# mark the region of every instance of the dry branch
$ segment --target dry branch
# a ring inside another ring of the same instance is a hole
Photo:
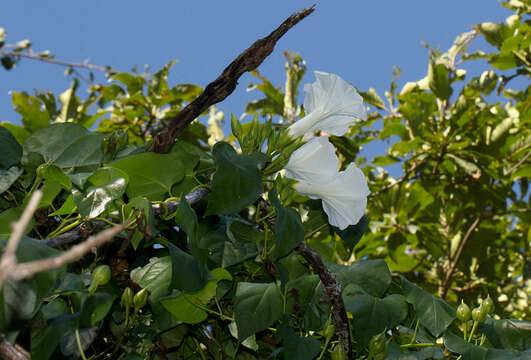
[[[8,342],[3,334],[0,334],[0,357],[6,360],[29,360],[30,358],[26,351],[15,345],[15,346]]]
[[[96,65],[85,63],[77,63],[58,60],[49,57],[45,57],[35,53],[31,52],[14,51],[10,51],[0,50],[0,55],[8,56],[13,57],[21,57],[53,64],[73,68],[82,68],[90,70],[95,70],[107,73],[111,72],[113,70],[109,67]]]
[[[290,16],[276,29],[271,34],[264,38],[258,40],[235,59],[222,73],[217,79],[207,85],[202,94],[189,104],[172,119],[168,127],[162,131],[155,137],[150,150],[157,153],[165,153],[170,148],[174,141],[186,127],[191,122],[211,106],[223,100],[233,92],[237,85],[238,79],[246,72],[256,69],[273,50],[278,40],[291,28],[314,11],[314,5],[311,8],[302,10]]]
[[[342,299],[342,291],[341,286],[339,283],[329,271],[318,253],[313,250],[310,246],[303,242],[297,246],[296,251],[304,257],[310,264],[319,277],[325,288],[325,291],[328,299],[332,305],[332,312],[336,321],[336,332],[340,338],[343,349],[348,359],[352,359],[352,348],[348,318],[344,303]]]

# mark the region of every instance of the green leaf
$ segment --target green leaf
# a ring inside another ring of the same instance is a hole
[[[0,125],[0,170],[6,170],[10,168],[14,165],[19,164],[22,156],[22,148],[10,131],[4,127]]]
[[[103,186],[91,186],[83,193],[76,189],[72,189],[73,198],[78,208],[80,215],[84,217],[92,218],[96,217],[105,211],[107,205],[113,201],[121,197],[125,191],[126,185],[126,180],[123,178],[119,178]]]
[[[133,269],[130,274],[131,279],[137,284],[143,288],[147,288],[150,294],[150,300],[154,302],[158,301],[163,296],[167,294],[172,278],[172,262],[169,256],[162,257],[156,257],[150,258],[149,263],[144,266]]]
[[[198,291],[189,293],[183,292],[179,292],[175,295],[165,297],[160,300],[162,304],[177,320],[190,324],[196,324],[205,320],[209,314],[201,308],[206,306],[211,299],[215,296],[216,292],[217,283],[222,280],[233,280],[229,272],[223,269],[220,268],[212,270],[211,274],[215,277],[207,282],[204,288]]]
[[[293,209],[282,206],[278,198],[275,187],[269,193],[269,199],[276,210],[275,233],[276,243],[275,256],[277,259],[287,255],[300,243],[304,240],[305,232],[299,214]]]
[[[436,64],[434,59],[432,59],[429,65],[427,79],[428,77],[428,85],[431,91],[440,99],[445,100],[449,99],[452,93],[452,89],[450,85],[449,71],[443,63]]]
[[[473,163],[463,159],[453,154],[448,153],[447,156],[453,159],[457,165],[463,169],[466,173],[476,179],[480,177],[482,173],[480,168],[475,164]]]
[[[353,327],[358,348],[361,349],[366,347],[373,336],[383,332],[385,330],[391,330],[405,319],[408,313],[408,305],[403,296],[398,294],[393,294],[382,299],[374,297],[370,295],[363,294],[351,296],[347,286],[343,293],[343,297],[346,310],[353,314]]]
[[[254,283],[240,282],[237,286],[235,298],[234,312],[234,316],[238,331],[238,339],[241,341],[258,332],[266,329],[279,319],[282,314],[282,299],[274,283]]]
[[[364,215],[357,224],[348,226],[345,230],[339,230],[338,228],[334,228],[334,230],[341,238],[347,247],[348,247],[351,251],[354,247],[361,239],[368,227],[370,219],[369,217]]]
[[[53,202],[62,190],[62,187],[60,183],[52,180],[46,180],[43,187],[41,189],[43,193],[42,197],[39,204],[38,208],[41,209],[47,208],[53,205]]]
[[[43,178],[48,181],[53,181],[59,183],[64,190],[70,190],[72,182],[72,180],[67,176],[64,173],[58,166],[51,164],[47,164],[44,169]]]
[[[283,323],[279,330],[279,336],[282,342],[282,352],[284,359],[299,360],[314,359],[320,351],[321,346],[320,342],[313,338],[300,336],[289,326],[285,323]]]
[[[461,337],[456,335],[449,331],[447,331],[444,336],[444,342],[446,347],[453,352],[462,355],[462,360],[504,360],[508,359],[515,360],[529,360],[531,357],[531,349],[521,352],[514,350],[506,350],[490,348],[480,346],[476,346],[463,340]]]
[[[189,292],[197,291],[203,288],[208,280],[209,272],[207,266],[201,266],[198,260],[191,255],[183,251],[176,246],[168,242],[168,247],[170,254],[172,266],[172,279],[171,284],[172,288]]]
[[[498,320],[488,317],[485,322],[480,325],[481,332],[485,334],[491,343],[497,348],[512,349],[522,351],[529,349],[531,349],[531,322],[512,319],[504,319]]]
[[[95,294],[89,295],[83,306],[82,313],[81,311],[80,326],[83,327],[89,327],[94,325],[100,321],[104,319],[110,310],[113,303],[113,298],[111,294],[103,292],[96,292]]]
[[[363,290],[369,294],[377,297],[381,297],[390,285],[391,281],[391,275],[386,263],[382,260],[359,260],[348,266],[337,264],[327,264],[328,268],[344,288],[350,284],[354,284],[360,286]]]
[[[8,280],[4,285],[3,291],[4,295],[5,320],[8,325],[18,320],[27,320],[33,317],[46,297],[50,296],[55,286],[57,279],[64,275],[66,266],[63,266],[59,268],[39,273],[28,279],[17,281]],[[60,251],[50,248],[39,241],[25,236],[23,236],[16,251],[17,262],[21,263],[36,260],[40,260],[59,255]]]
[[[102,158],[101,142],[105,137],[101,134],[93,134],[83,127],[73,123],[56,123],[37,131],[25,140],[23,146],[25,156],[33,152],[42,155],[45,162],[52,163],[62,168],[83,167],[88,167],[92,168],[98,165]]]
[[[41,322],[37,325],[32,326],[31,331],[31,341],[30,339],[31,346],[30,351],[32,360],[46,360],[50,359],[60,341],[67,333],[76,331],[76,319],[75,315],[66,315],[58,318],[49,323]]]
[[[219,214],[227,214],[236,213],[255,201],[262,194],[263,190],[260,168],[262,162],[260,159],[247,155],[237,154],[230,144],[223,142],[218,142],[213,149],[213,154],[216,164],[216,172],[214,176],[212,187],[212,192],[208,198],[208,203],[206,215]]]
[[[411,303],[421,324],[433,335],[437,337],[439,336],[448,328],[455,318],[456,311],[441,299],[432,295],[429,293],[413,284],[403,277],[401,277],[404,295],[409,303]]]
[[[22,122],[27,129],[31,132],[34,132],[40,129],[45,128],[49,125],[51,119],[50,115],[46,109],[41,109],[41,102],[36,96],[31,96],[25,92],[13,92],[12,101],[15,109],[22,117]]]
[[[121,178],[125,180],[126,184],[128,183],[129,177],[126,173],[119,169],[111,167],[102,167],[97,170],[88,177],[86,180],[94,186],[104,186],[116,180]]]
[[[401,161],[400,160],[400,159],[390,155],[386,155],[384,156],[377,156],[373,159],[372,163],[377,166],[386,166],[394,164]]]
[[[195,212],[190,206],[186,200],[185,196],[182,196],[177,209],[176,213],[175,220],[179,227],[187,234],[188,240],[188,246],[195,257],[199,259],[198,226],[198,221],[197,216]]]
[[[23,143],[25,139],[31,135],[29,131],[25,128],[22,126],[17,125],[9,123],[10,122],[4,122],[0,121],[0,126],[5,128],[11,132],[11,133],[19,144]]]
[[[163,200],[166,195],[171,191],[172,185],[182,180],[184,176],[185,171],[183,162],[178,154],[158,154],[149,152],[134,155],[115,161],[107,166],[119,169],[128,174],[129,178],[129,182],[126,192],[130,198],[144,196],[150,200]]]
[[[444,357],[444,355],[439,349],[435,347],[431,347],[425,348],[419,351],[404,353],[398,345],[393,342],[391,342],[388,347],[388,351],[385,360],[419,360],[436,359],[440,359]]]
[[[0,168],[0,194],[1,194],[9,189],[14,182],[22,175],[23,171],[23,170],[15,166],[14,166],[6,170],[1,170]]]

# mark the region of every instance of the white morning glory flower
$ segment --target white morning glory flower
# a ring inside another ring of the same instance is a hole
[[[313,139],[299,148],[291,155],[289,160],[285,167],[286,176],[294,179],[306,181],[310,183],[327,182],[338,173],[338,159],[335,153],[334,147],[324,135]]]
[[[362,98],[357,92],[355,88],[337,75],[316,71],[315,74],[317,81],[311,84],[306,84],[304,88],[306,95],[304,102],[305,111],[307,115],[293,124],[289,128],[290,133],[296,137],[301,135],[305,135],[305,139],[311,138],[314,132],[320,130],[333,135],[341,136],[345,134],[355,118],[366,119],[367,115],[364,107]]]
[[[295,185],[295,189],[301,194],[314,199],[318,198],[322,199],[323,209],[327,215],[330,224],[343,230],[349,226],[357,224],[365,212],[367,201],[367,197],[370,192],[363,172],[353,164],[350,164],[345,171],[337,172],[327,183],[319,182],[308,182],[301,180]]]

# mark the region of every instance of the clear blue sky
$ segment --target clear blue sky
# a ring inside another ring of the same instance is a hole
[[[303,0],[275,1],[232,0],[220,1],[193,0],[185,1],[162,0],[151,2],[134,0],[50,1],[17,0],[3,3],[0,15],[0,27],[7,29],[7,42],[12,43],[27,38],[31,40],[35,51],[50,50],[58,59],[78,62],[88,59],[90,63],[111,66],[120,71],[130,71],[135,65],[141,70],[148,63],[152,71],[158,69],[172,59],[180,60],[174,67],[169,80],[171,84],[192,83],[204,86],[213,79],[243,50],[259,38],[268,34],[290,14],[316,3],[316,11],[292,29],[279,41],[275,50],[258,69],[278,86],[284,83],[283,50],[300,52],[307,63],[308,72],[304,79],[305,83],[314,81],[313,69],[336,73],[362,90],[374,87],[381,95],[388,88],[393,67],[397,65],[404,71],[399,84],[424,78],[427,69],[428,51],[421,44],[421,40],[445,50],[450,47],[457,34],[470,30],[471,25],[487,21],[502,22],[510,13],[495,0],[394,0],[368,1],[344,0],[310,1]],[[19,122],[20,116],[13,111],[8,91],[17,90],[49,89],[58,94],[69,86],[70,79],[63,75],[64,68],[27,60],[9,72],[0,70],[0,121]],[[239,87],[230,97],[218,106],[227,113],[242,114],[246,102],[260,97],[259,92],[245,92],[251,76],[246,75],[241,78]],[[476,40],[475,45],[488,49],[488,45]]]

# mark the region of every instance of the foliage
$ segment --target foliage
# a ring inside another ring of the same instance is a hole
[[[406,84],[400,92],[394,79],[384,101],[373,88],[361,94],[373,108],[367,119],[352,125],[347,136],[330,136],[344,169],[354,162],[364,171],[371,189],[366,216],[357,224],[342,231],[329,225],[319,202],[296,194],[292,180],[275,175],[302,143],[291,139],[285,126],[305,113],[296,100],[305,67],[300,56],[287,54],[285,91],[255,71],[264,98],[248,104],[246,111],[256,117],[245,124],[232,116],[232,135],[211,146],[220,135],[218,122],[193,121],[166,155],[146,152],[154,135],[203,90],[192,84],[168,85],[167,76],[173,62],[151,76],[126,73],[109,74],[111,84],[92,84],[86,100],[77,96],[78,81],[58,97],[47,91],[13,93],[13,103],[23,125],[2,123],[0,136],[0,238],[6,239],[34,189],[41,188],[44,194],[38,210],[16,253],[19,262],[48,257],[67,250],[71,244],[52,250],[43,240],[66,233],[82,224],[87,229],[98,222],[130,224],[114,241],[66,267],[44,272],[29,280],[6,282],[0,298],[0,326],[7,339],[29,349],[33,359],[89,358],[124,359],[183,359],[342,358],[340,339],[334,333],[334,320],[324,287],[315,271],[295,249],[303,240],[318,252],[341,285],[356,355],[360,359],[531,359],[531,314],[528,299],[531,289],[529,186],[531,130],[530,87],[514,91],[507,86],[517,78],[529,79],[531,71],[529,4],[513,0],[502,4],[515,12],[504,24],[484,23],[461,35],[447,52],[431,50],[426,78]],[[387,154],[368,159],[360,154],[363,145],[381,141],[389,145]],[[482,58],[492,65],[479,76],[467,79],[463,65]],[[481,35],[494,47],[493,53],[467,53],[467,45]],[[462,301],[483,312],[486,318],[456,317],[456,308]],[[192,205],[183,196],[206,186],[212,193]],[[400,162],[404,176],[396,180],[382,167]],[[10,70],[20,59],[11,55],[2,57],[3,68]],[[171,200],[181,200],[174,212],[166,208]],[[0,48],[6,36],[0,28]],[[155,214],[155,205],[167,211]]]

